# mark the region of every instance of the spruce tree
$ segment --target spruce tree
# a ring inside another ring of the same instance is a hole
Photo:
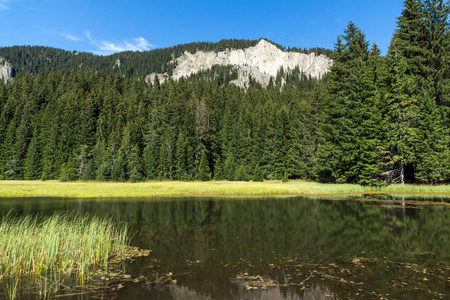
[[[449,41],[446,35],[449,24],[448,15],[449,9],[448,5],[439,0],[405,0],[402,14],[398,19],[397,28],[388,58],[391,63],[388,85],[390,89],[387,99],[397,98],[397,101],[390,102],[388,116],[392,116],[392,110],[398,113],[395,120],[402,123],[392,129],[400,138],[396,146],[390,145],[391,157],[396,157],[400,164],[399,168],[400,174],[404,174],[404,167],[408,166],[409,171],[407,175],[412,180],[416,179],[423,182],[437,182],[447,180],[449,176],[443,171],[448,163],[446,158],[449,151],[447,138],[448,134],[447,108],[448,96],[446,89],[448,85],[448,53]],[[398,182],[404,183],[404,176],[400,175]],[[402,154],[392,154],[393,150]]]
[[[201,155],[200,163],[198,171],[196,178],[199,180],[204,181],[208,181],[211,179],[210,175],[210,169],[207,157],[205,152],[204,151]]]
[[[419,110],[417,96],[414,91],[415,83],[415,75],[408,75],[408,67],[407,60],[397,48],[398,47],[396,39],[394,39],[390,48],[388,58],[389,85],[390,89],[385,98],[385,106],[387,107],[386,120],[386,136],[387,148],[389,153],[387,159],[384,163],[388,167],[385,173],[387,182],[405,184],[405,169],[407,165],[413,165],[417,162],[416,157],[415,146],[418,142],[419,138],[419,133],[417,127],[417,121]]]
[[[358,137],[362,120],[358,110],[365,104],[364,89],[364,73],[369,55],[368,44],[362,31],[351,21],[344,32],[343,36],[338,38],[333,57],[334,61],[328,79],[326,102],[324,106],[324,119],[320,127],[318,136],[320,144],[317,151],[318,167],[318,179],[322,181],[330,181],[339,183],[348,182],[357,182],[360,171],[358,163],[360,159],[360,144]]]
[[[276,150],[274,154],[274,161],[275,173],[276,179],[281,179],[284,175],[289,176],[289,172],[291,169],[289,157],[289,153],[291,149],[291,125],[289,116],[285,108],[282,108],[280,112],[277,116],[276,132],[275,139]]]
[[[259,165],[257,165],[255,169],[253,174],[252,181],[256,182],[260,182],[264,181],[264,178],[263,173]]]
[[[381,100],[385,93],[384,83],[386,75],[384,59],[380,55],[381,51],[374,42],[363,75],[363,102],[360,106],[358,112],[361,121],[358,132],[358,154],[359,160],[357,161],[358,177],[358,183],[364,185],[377,185],[382,184],[383,179],[381,175],[384,171],[380,162],[382,158],[385,136],[383,130],[383,112],[385,108],[382,107],[383,104]]]

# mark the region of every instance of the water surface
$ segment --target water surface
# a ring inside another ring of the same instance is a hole
[[[116,223],[131,225],[132,245],[152,251],[150,256],[125,265],[123,270],[134,278],[155,278],[155,274],[160,274],[160,281],[151,283],[143,281],[123,282],[123,288],[110,296],[119,299],[308,299],[363,298],[430,299],[450,297],[450,212],[446,203],[439,204],[409,205],[409,202],[337,200],[296,197],[292,198],[236,199],[198,198],[162,199],[94,199],[86,200],[62,198],[0,198],[0,216],[10,212],[18,215],[32,213],[50,215],[55,211],[67,211],[110,218]],[[75,299],[92,299],[94,294],[71,296]]]

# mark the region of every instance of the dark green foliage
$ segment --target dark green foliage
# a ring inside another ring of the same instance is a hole
[[[252,181],[256,182],[260,182],[264,181],[264,177],[261,169],[259,165],[257,165],[253,173]]]
[[[450,176],[447,172],[448,160],[448,124],[443,123],[447,119],[448,103],[446,99],[448,95],[442,91],[448,86],[448,76],[445,72],[444,62],[448,54],[448,37],[445,33],[449,26],[448,13],[448,4],[444,6],[443,1],[429,1],[407,0],[404,5],[404,9],[398,23],[398,27],[389,51],[388,60],[388,92],[385,97],[386,101],[386,114],[388,130],[386,150],[388,182],[401,182],[416,180],[420,182],[438,182],[448,180]]]
[[[274,169],[275,178],[280,179],[289,172],[291,167],[290,162],[288,155],[292,144],[291,133],[291,128],[290,119],[285,109],[283,107],[276,117],[276,126],[275,145],[274,162],[275,171]]]
[[[33,179],[138,181],[148,179],[207,180],[212,178],[247,181],[306,179],[340,183],[347,182],[371,185],[411,182],[438,183],[450,180],[450,163],[449,36],[448,5],[439,0],[406,0],[388,55],[384,58],[375,44],[370,48],[362,31],[351,22],[337,41],[332,57],[334,61],[331,72],[321,81],[309,79],[297,69],[286,71],[281,69],[265,90],[254,81],[245,90],[228,83],[238,75],[232,67],[216,67],[181,80],[147,83],[140,76],[150,72],[171,71],[166,62],[186,51],[209,50],[220,51],[226,48],[244,48],[258,41],[222,41],[218,43],[196,43],[142,53],[127,52],[105,57],[74,53],[41,47],[22,47],[0,48],[0,55],[24,68],[11,84],[0,83],[0,179]],[[119,69],[113,66],[117,58],[124,62]],[[80,63],[90,68],[78,68]]]
[[[224,163],[223,162],[221,158],[219,157],[215,164],[214,177],[214,179],[221,180],[225,179]]]
[[[66,164],[64,162],[61,168],[59,177],[59,181],[64,182],[72,180],[75,180],[75,174],[73,169],[70,164]]]
[[[291,178],[314,179],[314,139],[317,104],[313,104],[320,92],[320,84],[314,92],[314,96],[310,96],[310,92],[293,88],[265,90],[250,88],[246,91],[233,85],[219,85],[196,80],[167,81],[162,84],[157,82],[147,85],[137,78],[126,78],[112,74],[83,70],[63,73],[50,72],[42,76],[19,75],[4,91],[0,117],[1,135],[0,167],[2,176],[7,179],[34,179],[138,181],[148,179],[169,179],[188,180],[193,177],[202,180],[218,179],[243,180],[281,179],[286,172]],[[307,161],[303,167],[301,161]]]
[[[448,112],[448,101],[449,73],[444,61],[448,62],[448,54],[449,4],[438,0],[405,0],[402,14],[398,19],[398,26],[386,58],[380,57],[380,52],[375,44],[368,52],[368,44],[360,30],[350,22],[343,36],[339,37],[333,56],[334,62],[331,72],[328,76],[326,96],[322,98],[324,110],[318,133],[317,168],[319,180],[334,182],[352,182],[367,185],[413,182],[437,183],[449,181]]]
[[[247,174],[246,166],[242,165],[240,165],[236,170],[235,176],[234,180],[237,181],[248,181],[249,179],[248,172]]]
[[[203,181],[209,181],[211,177],[210,176],[210,170],[208,160],[205,152],[203,152],[201,156],[198,174],[197,175],[197,179]]]
[[[321,126],[321,135],[323,140],[318,151],[319,168],[318,173],[320,179],[324,181],[347,182],[358,182],[358,162],[361,158],[358,154],[360,144],[358,136],[360,132],[362,121],[360,111],[366,104],[364,93],[367,87],[364,86],[364,76],[369,55],[368,44],[362,31],[350,21],[343,36],[338,39],[333,57],[334,63],[328,78],[324,120]]]

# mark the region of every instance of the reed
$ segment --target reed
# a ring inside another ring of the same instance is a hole
[[[127,228],[117,229],[107,221],[90,216],[80,217],[61,213],[57,213],[44,220],[38,217],[28,216],[17,218],[8,215],[1,220],[0,227],[0,278],[14,278],[33,277],[37,279],[48,273],[59,274],[75,274],[83,283],[92,268],[106,268],[109,256],[121,254],[125,250],[127,239]]]

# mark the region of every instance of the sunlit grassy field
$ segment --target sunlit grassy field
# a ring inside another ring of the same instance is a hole
[[[450,185],[431,186],[427,185],[393,185],[385,187],[371,187],[349,184],[323,184],[296,180],[284,183],[280,181],[248,182],[215,181],[201,182],[165,181],[150,181],[137,183],[123,182],[70,182],[48,181],[0,181],[0,197],[37,197],[41,196],[58,197],[179,197],[196,196],[201,197],[212,196],[223,197],[262,196],[323,195],[354,194],[387,193],[432,194],[450,195]]]

